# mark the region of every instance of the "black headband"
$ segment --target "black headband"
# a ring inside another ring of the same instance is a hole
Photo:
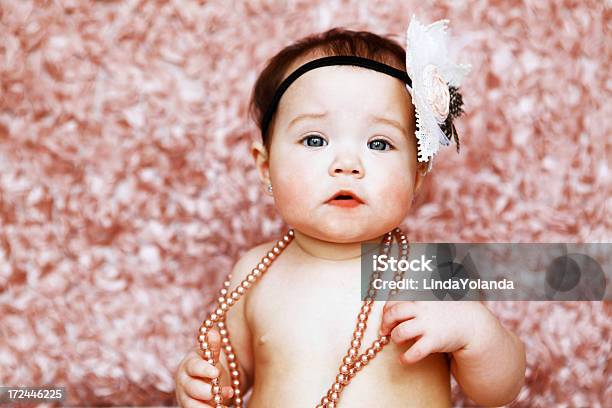
[[[406,72],[377,61],[357,56],[329,56],[313,60],[308,62],[298,68],[293,72],[279,85],[271,102],[264,116],[262,124],[262,136],[266,134],[269,124],[274,113],[282,96],[289,86],[300,76],[310,70],[325,66],[344,65],[348,65],[364,67],[370,69],[392,76],[403,81],[410,87],[412,87],[412,83],[410,78]]]

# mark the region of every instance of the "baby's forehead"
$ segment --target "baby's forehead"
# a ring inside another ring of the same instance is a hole
[[[322,109],[333,110],[338,107],[352,108],[357,111],[362,110],[369,113],[392,114],[409,117],[412,111],[410,96],[403,82],[391,76],[367,68],[350,66],[324,66],[307,72],[302,75],[287,89],[279,105],[279,110],[288,113],[313,109]]]

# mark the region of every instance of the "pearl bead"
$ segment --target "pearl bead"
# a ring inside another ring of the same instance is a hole
[[[362,342],[358,339],[354,339],[353,341],[352,339],[351,345],[356,348],[358,349],[360,347],[361,343]]]
[[[211,350],[205,350],[203,354],[205,359],[209,359],[213,357],[213,354]]]
[[[228,292],[226,288],[224,288],[220,290],[220,294],[223,296],[225,296]]]
[[[231,298],[234,300],[238,300],[240,298],[240,294],[235,291],[233,293],[232,291]]]
[[[256,279],[254,275],[250,274],[247,277],[247,281],[251,283],[253,283]]]
[[[266,269],[266,265],[262,263],[259,263],[257,267],[257,269],[261,270],[259,271],[264,271]]]
[[[236,379],[232,380],[232,385],[234,388],[238,388],[240,385],[240,381]]]
[[[279,241],[277,244],[278,248],[282,248],[281,249],[285,247],[285,243],[283,241]]]
[[[269,266],[271,264],[271,260],[267,257],[263,258],[263,263],[267,266]]]
[[[279,248],[275,247],[274,246],[273,251],[274,253],[278,255],[279,253],[280,255],[280,251]]]
[[[358,322],[357,326],[358,330],[361,330],[362,331],[366,329],[367,325],[363,321],[359,321],[361,322]]]
[[[227,356],[228,361],[233,362],[235,359],[235,354],[233,353],[229,353]]]
[[[224,304],[226,300],[227,299],[223,296],[219,296],[217,300],[219,304]]]
[[[236,397],[235,396],[234,401],[236,407],[241,407],[242,405],[242,399],[238,397]],[[238,391],[239,390],[234,390],[234,395],[236,395],[236,391]]]
[[[213,321],[207,319],[205,322],[205,326],[208,328],[212,328],[213,326]]]
[[[230,375],[231,373],[232,378],[236,378],[239,377],[239,371],[237,370],[231,370]]]
[[[233,351],[231,346],[225,346],[225,348],[224,348],[226,352],[227,353],[231,353]]]
[[[212,313],[210,316],[210,320],[214,322],[216,322],[218,319],[218,315],[216,313]]]
[[[237,365],[235,361],[232,361],[231,363],[230,361],[228,365],[231,370],[235,370],[237,369]]]
[[[268,252],[267,256],[270,260],[274,260],[276,257],[276,256],[273,252],[269,251],[271,252]]]
[[[242,393],[240,389],[235,389],[234,391],[234,395],[236,398],[237,401],[238,397],[240,397]]]
[[[364,365],[368,363],[369,360],[368,359],[367,355],[362,355],[360,361],[361,359],[361,361]]]
[[[219,394],[221,390],[221,387],[218,385],[214,385],[213,387],[212,385],[212,390],[213,394]]]
[[[219,333],[223,338],[223,336],[227,336],[228,334],[228,333],[227,329],[223,328],[221,328],[219,329]]]
[[[224,312],[228,310],[229,308],[228,304],[224,303],[221,306],[221,310]]]
[[[226,337],[225,337],[221,339],[221,343],[224,345],[228,345],[229,343],[229,339]]]
[[[368,348],[367,351],[367,355],[370,359],[374,357],[376,353],[375,353],[374,349],[370,348]]]
[[[350,356],[345,356],[343,359],[343,363],[347,365],[350,365],[352,362],[352,360]]]
[[[218,394],[214,396],[213,399],[216,404],[220,404],[222,402],[222,398],[220,394],[219,396]]]
[[[205,342],[206,340],[206,336],[203,334],[202,334],[198,336],[198,340],[201,342]]]
[[[228,288],[230,286],[230,282],[229,281],[225,281],[223,284],[225,288]]]
[[[243,281],[241,284],[242,288],[247,289],[249,288],[251,284],[247,281]]]
[[[244,287],[241,286],[236,289],[237,293],[241,295],[245,293]]]
[[[347,374],[349,369],[350,368],[346,365],[342,365],[340,369],[340,372],[343,374]]]
[[[208,330],[205,326],[201,326],[199,329],[199,331],[201,334],[205,334],[209,331]]]

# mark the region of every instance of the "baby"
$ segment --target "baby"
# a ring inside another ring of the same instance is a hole
[[[210,379],[220,376],[221,396],[228,405],[232,396],[242,398],[250,389],[249,408],[292,407],[451,407],[450,373],[454,375],[464,393],[478,405],[497,406],[513,401],[525,380],[525,348],[517,336],[505,329],[482,303],[465,301],[401,301],[373,302],[361,342],[366,347],[384,335],[388,342],[334,398],[320,402],[335,380],[353,336],[358,315],[364,311],[360,298],[361,244],[380,241],[405,220],[429,170],[437,147],[440,130],[458,140],[450,120],[457,115],[457,93],[445,86],[438,96],[417,100],[420,84],[415,64],[397,42],[371,33],[336,29],[305,38],[282,50],[269,63],[256,82],[251,107],[263,136],[263,143],[253,142],[252,153],[260,177],[284,221],[292,227],[292,239],[252,286],[228,310],[224,317],[236,358],[232,363],[221,350],[220,332],[213,328],[204,335],[217,365],[208,363],[201,348],[195,348],[181,361],[176,374],[176,396],[181,407],[215,407]],[[268,241],[249,250],[234,265],[229,289],[239,286],[268,253],[277,241]],[[340,58],[294,75],[294,81],[279,94],[280,83],[305,64],[329,56],[349,56],[367,59],[346,63]],[[230,368],[240,374],[239,395],[232,395]],[[434,89],[440,72],[429,68],[430,89]],[[430,118],[437,118],[438,129],[430,125]],[[408,52],[413,45],[409,27]]]

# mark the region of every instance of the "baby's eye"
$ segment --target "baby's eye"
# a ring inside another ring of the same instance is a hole
[[[315,135],[308,135],[301,140],[302,144],[312,147],[320,147],[328,143],[321,136]]]
[[[390,143],[385,140],[381,139],[376,139],[368,143],[368,146],[374,149],[375,150],[380,150],[384,151],[385,150],[389,150],[393,149],[393,147]],[[385,149],[385,145],[389,145],[389,149]]]

